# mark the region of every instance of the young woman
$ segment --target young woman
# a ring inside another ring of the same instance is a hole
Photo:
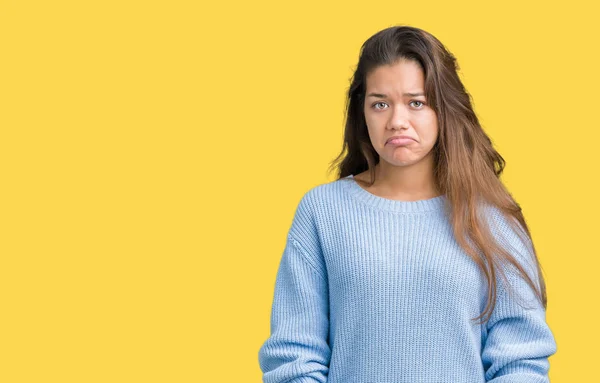
[[[348,92],[343,151],[332,164],[337,166],[338,180],[308,189],[297,207],[277,273],[271,319],[271,334],[258,351],[264,383],[416,383],[421,382],[492,383],[548,382],[549,357],[556,352],[555,339],[545,320],[546,300],[545,283],[528,228],[520,208],[499,179],[505,163],[478,122],[468,94],[458,76],[456,58],[430,33],[411,26],[395,26],[376,33],[362,45],[359,61]]]

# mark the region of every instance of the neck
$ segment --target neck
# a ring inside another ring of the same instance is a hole
[[[395,166],[381,160],[375,167],[376,180],[372,187],[380,192],[380,194],[408,200],[426,199],[435,197],[440,194],[435,185],[433,174],[433,165],[432,156],[429,155],[417,163],[407,166]]]

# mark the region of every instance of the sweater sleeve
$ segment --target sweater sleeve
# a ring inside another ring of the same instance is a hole
[[[312,233],[302,224],[303,212],[298,210],[292,229],[298,229],[298,237],[293,236],[290,230],[276,276],[274,297],[272,305],[270,335],[260,348],[258,355],[264,383],[325,383],[327,379],[331,352],[328,341],[329,329],[329,308],[327,274],[323,263],[315,252],[313,247],[304,245],[299,239]]]
[[[502,278],[497,278],[497,299],[495,308],[487,324],[487,335],[482,352],[482,360],[485,372],[486,383],[548,383],[549,357],[555,353],[557,348],[553,334],[546,322],[546,314],[545,309],[523,277],[512,267],[505,270],[511,291],[506,287]],[[496,215],[493,232],[503,245],[510,251],[536,284],[538,283],[538,275],[530,240],[523,231],[519,234],[510,227],[505,218]]]

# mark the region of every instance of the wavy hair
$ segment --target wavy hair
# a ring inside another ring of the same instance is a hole
[[[375,166],[379,161],[379,156],[370,141],[364,114],[364,106],[367,74],[382,65],[392,65],[401,60],[411,60],[419,64],[424,73],[424,92],[429,104],[437,114],[439,132],[438,139],[433,148],[434,166],[434,181],[438,190],[446,196],[454,235],[458,243],[476,263],[485,275],[487,282],[487,303],[484,311],[477,319],[489,320],[496,304],[497,273],[507,282],[506,276],[499,265],[511,264],[532,288],[543,307],[547,308],[546,287],[530,232],[520,207],[500,180],[500,176],[505,166],[505,160],[494,148],[491,141],[482,128],[472,107],[470,94],[466,91],[457,73],[459,69],[456,59],[435,36],[419,28],[403,25],[398,25],[379,31],[364,42],[360,50],[359,60],[347,93],[343,145],[341,152],[330,164],[329,171],[336,170],[338,180],[369,170],[371,186],[375,181]],[[494,233],[478,213],[482,201],[502,214],[513,228],[525,235],[532,252],[539,285],[539,289],[514,256],[495,240]]]

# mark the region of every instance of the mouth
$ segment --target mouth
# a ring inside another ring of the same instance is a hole
[[[386,146],[388,144],[398,146],[403,146],[417,141],[412,138],[407,136],[395,136],[397,137],[393,137],[389,138],[386,142]]]

